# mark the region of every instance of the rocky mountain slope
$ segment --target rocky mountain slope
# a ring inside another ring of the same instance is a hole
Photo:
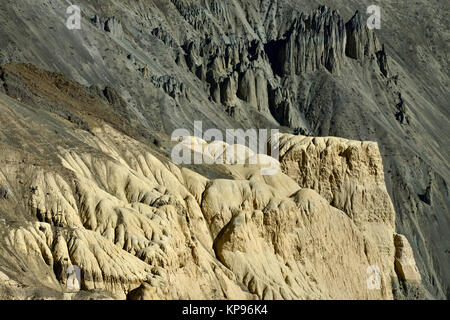
[[[87,277],[83,289],[100,289],[118,297],[149,298],[396,298],[420,296],[420,277],[428,298],[448,298],[450,282],[449,196],[448,21],[448,9],[438,1],[417,1],[411,6],[392,0],[382,2],[382,29],[374,31],[365,28],[367,1],[321,1],[329,7],[307,0],[166,1],[77,1],[82,10],[82,30],[67,30],[66,0],[35,1],[20,0],[1,2],[0,53],[2,163],[4,201],[0,200],[4,247],[2,273],[13,282],[23,278],[24,285],[6,289],[7,295],[54,295],[64,283],[64,270],[71,263],[83,266]],[[193,129],[194,120],[202,120],[205,128],[280,128],[283,133],[280,163],[284,173],[269,181],[247,168],[220,166],[176,167],[167,159],[171,146],[168,137],[177,128]],[[375,264],[382,266],[383,290],[366,291],[366,267]],[[113,259],[123,261],[117,271],[109,263]],[[416,274],[409,239],[421,277]],[[215,198],[228,189],[227,201]],[[356,142],[352,140],[375,141],[378,145]],[[49,290],[35,292],[41,284]],[[30,266],[27,272],[14,265]],[[198,288],[189,292],[184,287]]]
[[[0,294],[2,298],[52,298],[207,299],[382,299],[423,297],[421,280],[407,239],[395,233],[395,211],[386,190],[380,155],[376,144],[347,141],[339,138],[312,138],[287,135],[281,137],[283,171],[273,176],[261,176],[258,165],[223,164],[207,170],[227,173],[227,178],[208,178],[192,170],[174,165],[163,155],[165,148],[142,143],[106,124],[92,124],[89,132],[71,122],[41,108],[31,107],[1,94],[1,104],[2,146],[0,187],[2,191],[0,228],[2,281]],[[81,269],[81,292],[67,290],[67,271],[73,264]],[[368,270],[372,265],[380,267],[380,289],[372,290],[367,286]],[[316,182],[310,187],[329,194],[323,198],[315,190],[299,187],[297,171],[299,163],[306,180]],[[321,180],[313,169],[319,167],[335,178]],[[308,149],[307,163],[297,152]]]

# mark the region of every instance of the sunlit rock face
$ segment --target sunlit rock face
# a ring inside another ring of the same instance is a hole
[[[43,111],[32,123],[61,147],[47,146],[45,152],[36,151],[32,162],[20,153],[4,153],[2,160],[11,162],[2,169],[2,185],[14,191],[14,195],[2,200],[2,206],[11,214],[1,221],[2,256],[15,252],[3,265],[25,265],[25,271],[9,269],[2,282],[6,297],[22,296],[34,289],[41,298],[82,298],[84,293],[98,298],[139,299],[393,299],[392,282],[412,282],[420,286],[420,279],[406,238],[394,241],[394,211],[384,186],[381,159],[376,145],[335,138],[311,138],[288,135],[280,135],[281,169],[273,176],[261,176],[259,165],[217,164],[215,170],[228,170],[228,178],[209,178],[186,168],[176,166],[152,148],[106,125],[93,127],[90,133],[78,129],[64,119],[51,124],[45,121],[52,115]],[[20,113],[33,112],[30,108],[2,95],[2,111],[12,111],[9,121]],[[367,286],[368,270],[373,265],[379,266],[379,287],[375,290]],[[18,139],[38,147],[39,143],[23,128],[17,128]],[[67,272],[75,267],[80,269],[80,279],[76,288],[70,286],[73,280]],[[20,272],[35,273],[39,279],[21,279],[15,280]],[[337,177],[333,182],[323,174],[311,169],[318,166]],[[298,163],[310,177],[299,178]],[[76,148],[64,147],[61,141],[79,144]],[[55,158],[52,168],[45,165],[48,156]],[[48,131],[54,125],[60,133]],[[10,146],[3,144],[4,150],[12,150]],[[20,215],[21,219],[12,220],[13,215]]]

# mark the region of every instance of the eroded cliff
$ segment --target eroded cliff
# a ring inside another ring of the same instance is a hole
[[[140,142],[104,123],[92,127],[90,132],[80,129],[77,124],[40,109],[38,113],[33,108],[1,94],[1,124],[3,129],[0,184],[3,191],[0,206],[2,297],[75,298],[86,297],[132,299],[391,299],[394,295],[407,294],[402,284],[412,285],[420,296],[420,278],[406,239],[395,234],[395,213],[385,187],[381,159],[376,144],[349,141],[337,138],[311,138],[288,135],[280,136],[281,170],[274,176],[261,176],[258,165],[217,164],[209,168],[206,176],[187,168],[174,165],[164,154],[164,148]],[[81,269],[81,292],[70,291],[68,269],[75,266]],[[367,284],[370,266],[379,266],[380,287],[374,290]],[[212,177],[220,171],[225,177]],[[26,118],[28,126],[21,125]]]

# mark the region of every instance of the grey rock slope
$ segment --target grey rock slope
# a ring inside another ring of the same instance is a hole
[[[317,136],[337,136],[357,140],[378,141],[383,159],[386,182],[397,213],[396,225],[398,232],[405,234],[412,246],[429,297],[446,298],[450,297],[450,204],[449,191],[450,169],[448,162],[450,155],[448,51],[449,8],[440,1],[416,1],[412,4],[392,0],[380,2],[382,10],[382,29],[374,32],[365,28],[367,1],[250,0],[222,1],[215,0],[77,1],[82,9],[82,30],[67,30],[66,25],[68,1],[7,0],[0,3],[0,17],[4,22],[0,28],[0,63],[27,62],[47,70],[60,72],[70,79],[101,93],[118,114],[127,118],[134,134],[149,139],[148,131],[170,133],[177,128],[193,129],[193,120],[203,120],[205,128],[255,128],[279,127],[285,131]],[[12,76],[3,71],[0,79],[2,91],[8,95],[38,103],[35,97],[26,97]]]

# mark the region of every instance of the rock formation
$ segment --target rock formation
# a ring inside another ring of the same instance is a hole
[[[320,165],[323,169],[339,172],[348,189],[336,183],[324,198],[311,189],[303,188],[297,183],[296,166],[284,162],[288,157],[305,163],[292,147],[289,156],[283,152],[283,172],[264,178],[254,166],[223,164],[232,173],[229,179],[210,179],[186,168],[179,168],[169,161],[155,157],[149,147],[105,125],[92,129],[92,135],[72,128],[60,120],[55,120],[58,129],[78,140],[79,147],[70,150],[62,146],[52,151],[57,159],[53,169],[12,158],[15,153],[4,153],[2,172],[20,197],[6,200],[17,205],[5,208],[22,207],[24,217],[18,220],[7,217],[1,221],[2,255],[7,250],[16,254],[7,260],[26,265],[28,272],[46,273],[40,280],[53,291],[69,293],[67,271],[72,265],[81,269],[80,289],[115,298],[151,299],[342,299],[393,299],[391,282],[397,279],[394,267],[402,281],[420,281],[411,252],[399,249],[408,245],[404,237],[394,253],[394,211],[384,187],[381,161],[376,145],[367,144],[344,159],[359,176],[359,184],[352,180],[353,176],[334,162],[338,156],[330,152]],[[366,285],[367,269],[371,264],[381,267],[381,286],[379,290],[369,290]],[[384,207],[364,206],[352,190],[353,186],[375,201],[385,201]],[[2,113],[14,106],[13,118],[22,107],[29,113],[29,108],[2,95]],[[317,145],[331,144],[338,150],[362,144],[335,138],[333,143],[319,138]],[[282,151],[290,143],[293,147],[302,146],[298,136],[282,136]],[[32,123],[50,131],[44,117],[51,116],[44,110]],[[336,198],[350,199],[340,211],[339,200],[333,201],[334,208],[327,199],[334,193]],[[322,176],[310,171],[310,180],[317,186],[321,185]],[[26,133],[22,138],[35,145],[33,138]],[[45,133],[49,139],[57,139],[56,134]],[[24,282],[21,286],[39,286],[35,283]],[[44,155],[34,154],[38,163]],[[310,150],[311,159],[315,159],[315,151]],[[26,180],[26,186],[19,185],[21,180]],[[8,165],[6,156],[12,160]]]
[[[329,72],[336,72],[340,67],[345,55],[346,41],[345,23],[337,12],[330,9],[322,5],[319,9],[307,16],[303,15],[293,21],[291,28],[289,29],[283,39],[271,44],[275,55],[275,60],[271,62],[278,67],[281,74],[301,74],[315,71],[321,67],[325,67]]]

